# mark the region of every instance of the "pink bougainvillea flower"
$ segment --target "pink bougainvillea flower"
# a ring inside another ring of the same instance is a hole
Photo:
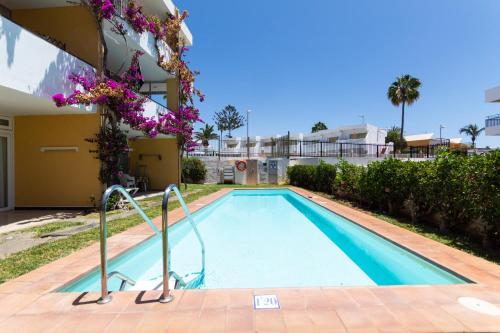
[[[52,100],[55,102],[57,107],[61,107],[66,105],[66,99],[64,95],[60,93],[58,93],[52,96]]]

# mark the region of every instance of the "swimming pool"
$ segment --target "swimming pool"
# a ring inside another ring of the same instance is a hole
[[[193,288],[263,288],[286,287],[339,286],[403,285],[457,284],[470,282],[344,218],[316,204],[304,197],[288,189],[268,189],[264,190],[235,190],[192,215],[205,244],[206,250],[205,280],[189,287]],[[162,270],[161,251],[161,237],[155,236],[109,262],[108,271],[118,270],[139,283],[126,290],[144,290],[153,289],[161,283]],[[182,276],[191,273],[200,271],[201,253],[199,244],[189,223],[184,220],[171,227],[169,235],[171,270]],[[61,291],[100,291],[100,279],[98,269],[62,289]],[[109,290],[119,290],[120,280],[110,278]]]

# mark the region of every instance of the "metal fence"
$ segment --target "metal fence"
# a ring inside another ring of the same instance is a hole
[[[250,147],[250,157],[272,157],[276,158],[305,157],[326,157],[341,158],[358,157],[383,158],[391,156],[399,158],[432,158],[436,156],[437,152],[440,147],[449,147],[449,141],[425,146],[412,147],[408,147],[402,150],[394,149],[393,144],[369,144],[319,141],[295,140],[290,139],[288,136],[278,138],[274,139],[263,147]],[[200,147],[187,154],[190,156],[201,156],[235,158],[245,158],[248,156],[246,147],[230,149],[216,150]]]

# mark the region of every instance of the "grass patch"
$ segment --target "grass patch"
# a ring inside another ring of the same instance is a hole
[[[14,254],[0,261],[0,283],[10,280],[51,262],[68,255],[91,244],[99,241],[99,228],[94,228],[89,230],[81,232],[63,239],[51,241]],[[232,188],[243,187],[247,188],[268,187],[268,186],[217,185],[207,185],[189,184],[186,192],[183,185],[180,189],[182,193],[186,193],[185,201],[189,203],[209,194],[213,193],[223,188]],[[108,222],[108,237],[126,230],[143,222],[142,218],[136,214],[125,218],[113,220]],[[161,215],[161,206],[150,207],[145,209],[145,213],[151,218],[153,218]],[[169,211],[179,207],[180,205],[179,201],[174,201],[169,204]],[[161,196],[154,199],[161,201]]]
[[[423,224],[412,224],[409,220],[401,218],[397,218],[377,212],[372,214],[382,220],[405,229],[419,234],[433,240],[463,251],[476,256],[480,257],[500,265],[500,252],[496,249],[484,249],[481,245],[471,238],[451,232],[444,234],[440,232],[438,228],[431,225]]]
[[[21,230],[21,232],[26,233],[30,232],[34,233],[36,237],[40,237],[45,234],[54,232],[60,230],[83,225],[85,223],[83,222],[53,222],[40,226],[38,226]]]

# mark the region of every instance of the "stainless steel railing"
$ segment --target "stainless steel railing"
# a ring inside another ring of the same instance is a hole
[[[121,279],[122,283],[120,289],[124,288],[126,283],[133,285],[136,283],[132,279],[119,272],[113,272],[108,275],[107,272],[107,232],[106,213],[108,201],[113,193],[118,192],[126,199],[153,230],[156,234],[160,235],[160,230],[155,226],[151,220],[140,207],[127,191],[126,189],[119,185],[115,185],[110,187],[105,191],[101,200],[100,211],[100,256],[101,278],[101,296],[97,302],[99,304],[105,304],[111,301],[112,298],[108,291],[108,279],[115,276]]]
[[[182,207],[186,217],[190,223],[201,246],[202,260],[202,268],[199,274],[204,275],[205,267],[205,245],[197,228],[193,220],[189,210],[179,190],[175,184],[171,184],[165,190],[162,202],[162,247],[163,269],[163,290],[160,299],[160,303],[168,303],[172,301],[173,297],[170,293],[169,285],[170,269],[169,258],[168,235],[168,205],[171,192],[174,191]]]

